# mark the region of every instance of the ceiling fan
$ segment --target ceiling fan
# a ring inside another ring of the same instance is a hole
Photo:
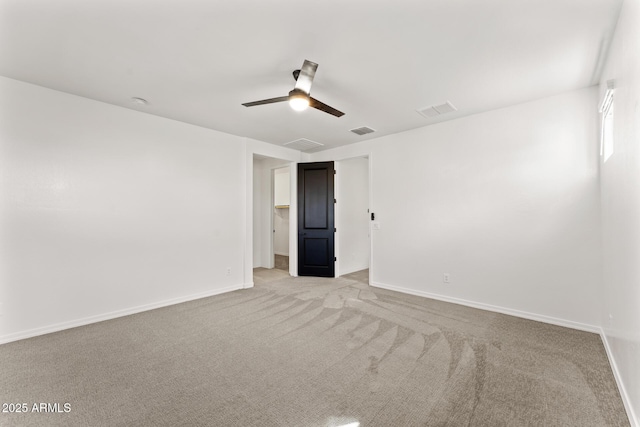
[[[309,107],[317,109],[338,117],[344,116],[344,113],[330,106],[325,104],[310,96],[310,90],[318,65],[317,63],[305,60],[300,70],[293,71],[293,75],[296,80],[295,88],[286,96],[245,103],[241,104],[247,107],[289,101],[291,107],[297,111],[302,111]]]

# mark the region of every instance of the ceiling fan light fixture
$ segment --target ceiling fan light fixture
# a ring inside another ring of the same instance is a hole
[[[303,93],[291,93],[289,97],[289,103],[292,109],[296,111],[302,111],[306,110],[309,106],[309,97]]]
[[[309,107],[319,110],[337,117],[342,117],[344,113],[310,96],[310,91],[313,80],[318,64],[305,60],[301,69],[294,71],[294,75],[296,82],[294,89],[289,92],[287,96],[265,99],[258,101],[243,103],[242,106],[249,107],[277,103],[288,101],[292,109],[298,111],[302,111]]]

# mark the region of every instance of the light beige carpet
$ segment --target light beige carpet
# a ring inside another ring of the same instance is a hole
[[[340,279],[291,278],[281,271],[257,270],[256,287],[0,346],[0,397],[2,402],[28,403],[29,413],[0,414],[1,426],[459,426],[628,426],[628,422],[601,341],[597,335],[370,287],[348,276]],[[31,413],[33,402],[70,405],[70,413]]]
[[[288,272],[289,270],[289,257],[287,256],[275,254],[274,257],[274,267],[275,269],[284,270]]]

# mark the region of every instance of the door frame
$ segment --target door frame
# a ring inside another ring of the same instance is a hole
[[[247,206],[247,227],[245,251],[245,288],[253,287],[253,266],[255,262],[254,246],[255,242],[254,233],[260,233],[260,260],[258,264],[264,266],[263,260],[268,259],[267,268],[273,268],[274,252],[273,248],[274,170],[289,167],[290,171],[295,169],[298,161],[294,161],[253,152],[247,155],[247,196],[246,200]],[[256,159],[264,159],[274,163],[265,167],[269,170],[269,178],[267,182],[267,189],[261,194],[268,194],[268,203],[254,204],[254,179]],[[289,274],[297,277],[297,219],[290,215],[289,226]],[[296,187],[295,174],[290,173],[290,210],[296,209],[297,204],[295,195]],[[257,211],[262,214],[259,230],[254,229],[254,216]]]

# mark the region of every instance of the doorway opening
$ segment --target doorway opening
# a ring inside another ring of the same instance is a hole
[[[290,227],[295,226],[289,219],[289,211],[291,203],[291,161],[263,156],[254,154],[253,159],[253,283],[257,284],[293,275],[290,270]]]
[[[336,162],[336,237],[336,276],[341,276],[369,284],[372,254],[371,235],[370,164],[368,156],[359,157],[341,160]]]
[[[265,281],[255,275],[258,268],[261,272],[261,276],[276,277],[298,276],[298,204],[296,195],[298,191],[297,162],[253,154],[253,283],[258,284]],[[334,161],[336,172],[334,184],[336,201],[335,208],[335,273],[333,277],[345,277],[369,284],[373,267],[373,244],[372,223],[371,159],[369,154],[363,156]],[[289,188],[289,200],[284,199],[277,188]],[[283,259],[288,254],[288,271]],[[283,225],[288,229],[288,238],[282,230]],[[287,185],[287,169],[289,174],[289,181]]]

